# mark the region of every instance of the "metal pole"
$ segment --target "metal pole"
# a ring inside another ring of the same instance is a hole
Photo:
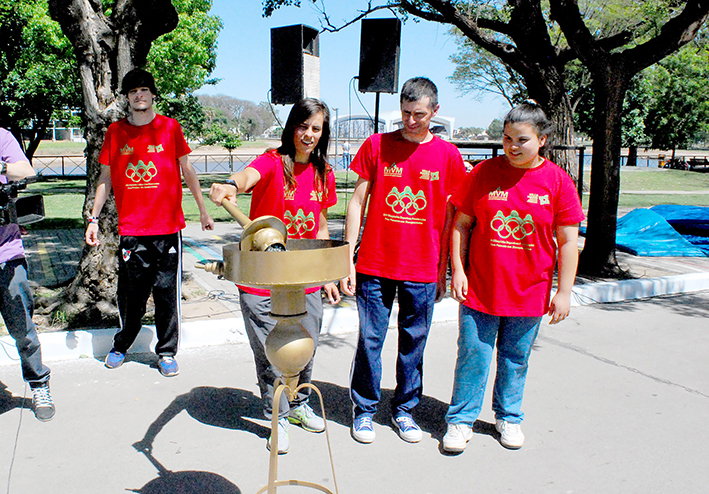
[[[581,201],[583,200],[583,176],[584,168],[583,170],[584,164],[584,153],[585,147],[579,147],[579,164],[578,168],[579,172],[578,171],[577,190],[578,194]]]
[[[339,142],[339,110],[338,108],[334,108],[336,114],[335,123],[335,167],[333,168],[337,169],[338,156]]]

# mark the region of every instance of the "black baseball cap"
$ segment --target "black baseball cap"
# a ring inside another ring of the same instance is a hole
[[[147,70],[136,68],[128,72],[124,77],[122,81],[120,93],[126,96],[130,90],[141,87],[145,87],[149,88],[153,95],[157,95],[157,91],[155,85],[155,81],[152,75]]]

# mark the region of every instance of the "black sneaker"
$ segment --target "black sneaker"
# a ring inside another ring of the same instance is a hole
[[[37,419],[43,422],[51,420],[55,414],[55,406],[52,399],[48,382],[46,382],[32,388],[33,398],[33,410]]]

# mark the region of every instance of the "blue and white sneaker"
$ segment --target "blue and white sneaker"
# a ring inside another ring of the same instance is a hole
[[[112,349],[106,357],[105,362],[105,366],[110,369],[115,369],[121,366],[124,362],[125,358],[125,354]]]
[[[158,363],[158,368],[161,374],[165,377],[173,377],[179,374],[179,368],[173,356],[160,356]]]
[[[419,442],[422,438],[422,432],[418,425],[415,422],[410,414],[404,413],[400,413],[392,418],[392,423],[401,438],[406,442],[413,443]]]
[[[376,435],[373,427],[372,414],[363,413],[354,417],[353,423],[351,431],[352,436],[356,441],[367,444],[374,441]]]

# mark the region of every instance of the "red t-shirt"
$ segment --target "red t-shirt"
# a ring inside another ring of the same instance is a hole
[[[467,274],[468,280],[468,294],[464,305],[491,315],[537,317],[548,311],[554,269],[558,250],[554,237],[556,227],[577,224],[585,218],[573,183],[567,173],[551,161],[546,160],[538,168],[524,169],[512,167],[502,155],[478,164],[451,199],[458,210],[475,218],[470,238]]]
[[[364,141],[350,167],[362,178],[370,182],[370,193],[368,210],[357,261],[356,272],[390,279],[429,283],[437,281],[441,237],[445,222],[446,207],[449,197],[464,178],[465,170],[461,154],[455,146],[434,136],[431,141],[419,144],[406,140],[397,132],[374,135]]]
[[[295,163],[293,172],[297,182],[295,190],[286,189],[281,155],[277,151],[273,150],[265,153],[248,165],[258,171],[261,177],[259,181],[252,189],[252,197],[249,217],[253,220],[261,216],[269,215],[284,220],[288,233],[288,238],[316,239],[318,231],[321,212],[336,204],[337,198],[334,173],[330,170],[326,175],[326,195],[317,180],[314,166],[310,163],[306,165]],[[261,289],[239,286],[248,293],[266,296],[270,295],[270,291]],[[306,294],[317,291],[317,287],[306,290]]]
[[[192,152],[183,135],[181,127],[176,120],[157,114],[151,123],[140,126],[133,126],[125,118],[109,125],[98,162],[111,168],[111,177],[119,218],[118,229],[121,236],[140,236],[172,234],[184,228],[185,222],[182,207],[182,185],[181,170],[178,159]]]

